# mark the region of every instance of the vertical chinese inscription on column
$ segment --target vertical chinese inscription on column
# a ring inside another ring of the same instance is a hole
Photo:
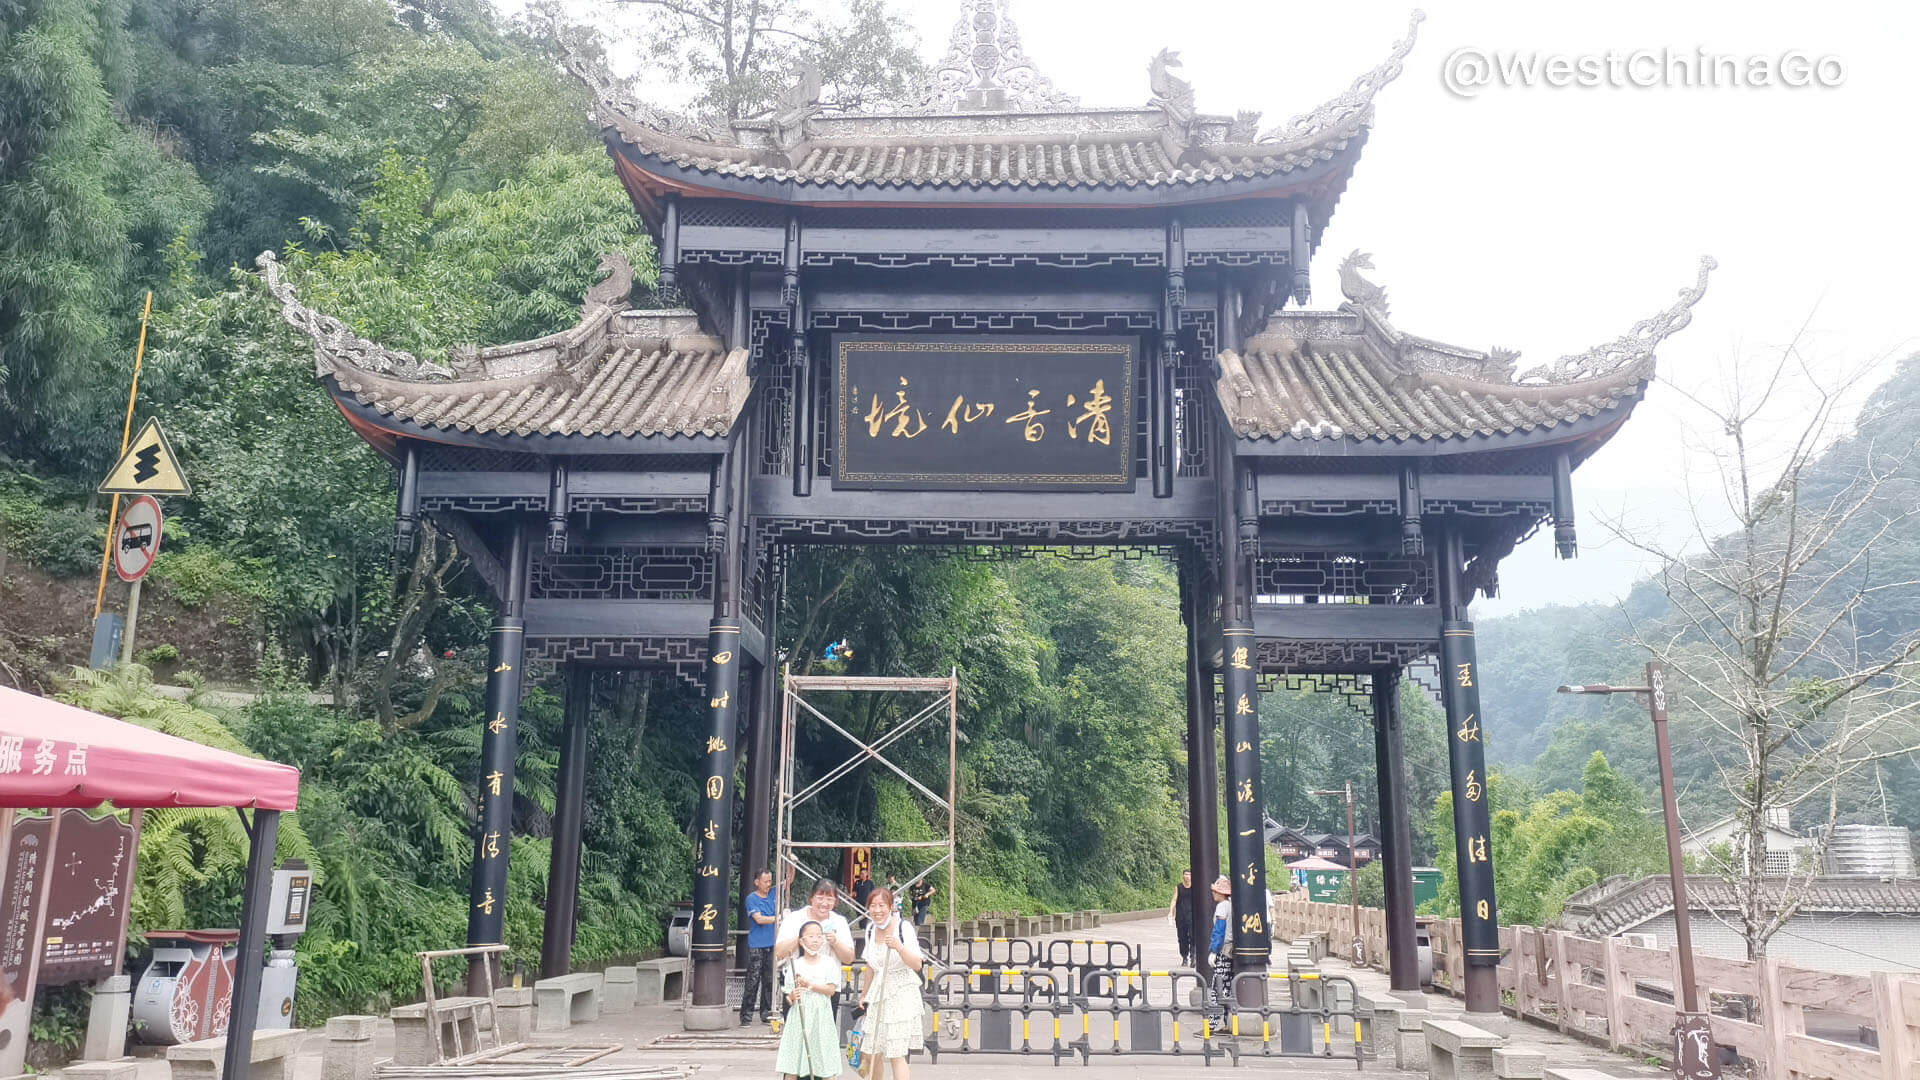
[[[1477,661],[1472,627],[1467,622],[1443,622],[1441,643],[1444,702],[1452,737],[1448,739],[1464,949],[1468,963],[1478,966],[1498,963],[1500,952],[1490,844],[1490,811],[1487,798],[1485,753],[1479,716],[1480,705],[1476,675]]]

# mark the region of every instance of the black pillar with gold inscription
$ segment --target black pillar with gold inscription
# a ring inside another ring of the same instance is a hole
[[[488,671],[484,697],[486,718],[481,747],[479,810],[472,867],[467,945],[503,944],[518,716],[521,694],[525,631],[522,609],[528,574],[525,525],[517,521],[511,530],[507,580],[498,615],[489,633]]]
[[[1463,548],[1459,534],[1450,530],[1442,545],[1440,576],[1442,611],[1440,657],[1444,708],[1446,713],[1464,958],[1466,967],[1465,1000],[1469,1013],[1499,1013],[1500,1007],[1497,967],[1501,956],[1492,864],[1490,811],[1486,798],[1486,769],[1478,688],[1479,676],[1473,626],[1466,616],[1468,597],[1462,580]]]
[[[1253,561],[1258,552],[1257,516],[1253,500],[1253,476],[1248,466],[1227,456],[1221,463],[1220,516],[1222,620],[1221,637],[1221,671],[1225,714],[1222,726],[1225,746],[1227,853],[1224,870],[1232,882],[1232,923],[1228,928],[1234,944],[1234,971],[1264,971],[1271,953],[1271,931],[1267,924],[1265,845],[1258,712],[1259,696],[1253,623]],[[1229,435],[1218,440],[1223,447],[1234,445]]]
[[[683,1019],[688,1030],[717,1030],[731,1018],[726,1007],[726,954],[728,945],[734,793],[743,654],[740,621],[741,538],[744,530],[746,444],[743,426],[736,425],[726,456],[715,465],[709,514],[709,546],[714,558],[713,616],[709,629],[705,675],[707,720],[700,811],[696,821],[691,951],[690,1002]]]
[[[1223,679],[1226,716],[1223,728],[1226,742],[1227,812],[1229,858],[1227,871],[1232,878],[1234,922],[1231,928],[1235,947],[1234,970],[1264,969],[1272,945],[1267,925],[1264,817],[1261,788],[1258,713],[1259,688],[1250,658],[1255,634],[1249,622],[1230,622],[1222,628],[1224,665]]]
[[[725,1007],[725,955],[727,949],[733,791],[736,752],[734,747],[740,692],[740,631],[739,624],[715,620],[709,628],[706,680],[708,719],[701,810],[696,820],[694,914],[690,947],[693,961],[692,1006]]]

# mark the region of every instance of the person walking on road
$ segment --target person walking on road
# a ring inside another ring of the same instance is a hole
[[[1232,916],[1231,881],[1223,875],[1216,878],[1211,887],[1211,893],[1215,901],[1214,914],[1208,949],[1211,972],[1208,1018],[1217,1027],[1225,1023],[1227,1011],[1227,1002],[1231,993],[1231,970],[1232,964],[1231,937],[1228,931]]]
[[[910,891],[913,911],[913,922],[917,925],[926,925],[930,904],[937,891],[929,874],[913,884]]]
[[[1169,911],[1169,917],[1176,930],[1181,964],[1185,966],[1197,966],[1194,953],[1194,935],[1192,898],[1192,869],[1183,872],[1181,883],[1177,886]]]
[[[772,960],[778,921],[776,902],[771,892],[773,879],[770,870],[761,869],[753,877],[753,890],[745,900],[749,927],[747,938],[748,958],[739,1016],[741,1026],[750,1025],[750,1016],[757,999],[759,1019],[763,1023],[771,1023],[773,980]]]

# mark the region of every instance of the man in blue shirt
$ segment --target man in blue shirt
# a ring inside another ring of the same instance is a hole
[[[743,1027],[751,1023],[750,1014],[757,996],[759,1017],[762,1023],[771,1023],[772,977],[772,961],[778,918],[775,900],[771,893],[773,879],[770,870],[761,869],[753,877],[754,890],[747,896],[745,904],[750,925],[747,938],[748,956],[739,1021]]]

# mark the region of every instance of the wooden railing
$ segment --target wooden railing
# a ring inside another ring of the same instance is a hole
[[[1830,1076],[1912,1080],[1920,1057],[1920,976],[1884,973],[1848,974],[1795,967],[1770,956],[1754,962],[1695,955],[1697,990],[1710,1008],[1715,1041],[1753,1063],[1765,1080],[1813,1080]],[[1499,984],[1507,1011],[1625,1052],[1670,1058],[1678,968],[1678,950],[1640,948],[1619,938],[1597,939],[1529,927],[1502,927]],[[1274,935],[1283,941],[1314,933],[1328,933],[1330,951],[1350,958],[1355,931],[1349,906],[1294,899],[1276,900]],[[1459,920],[1435,920],[1430,924],[1435,989],[1458,995],[1465,978]],[[1385,912],[1361,908],[1358,931],[1369,965],[1385,969]]]

